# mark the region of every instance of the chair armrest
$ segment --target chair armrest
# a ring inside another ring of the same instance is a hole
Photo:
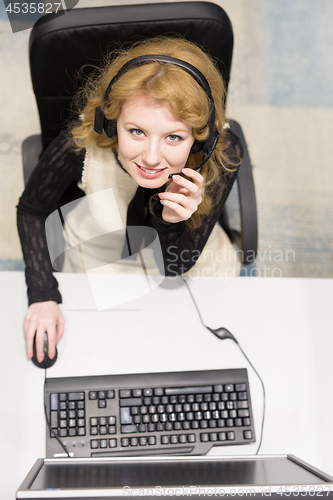
[[[256,205],[255,191],[251,164],[247,147],[241,127],[235,120],[228,120],[231,129],[237,136],[240,140],[241,145],[243,149],[243,160],[236,179],[239,194],[240,204],[241,238],[243,256],[242,260],[243,264],[249,264],[255,260],[257,254],[258,244],[257,210]]]
[[[23,173],[24,177],[24,185],[26,185],[29,179],[32,172],[37,164],[43,149],[42,140],[42,135],[34,135],[28,137],[23,141],[22,146]]]

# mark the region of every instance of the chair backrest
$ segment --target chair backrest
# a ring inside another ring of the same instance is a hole
[[[217,5],[209,2],[200,2],[194,1],[151,4],[127,5],[74,9],[64,14],[50,14],[40,19],[31,31],[29,48],[31,76],[39,112],[44,150],[66,125],[73,96],[78,86],[78,71],[85,65],[84,75],[88,75],[106,54],[124,45],[155,36],[178,34],[203,47],[217,62],[227,87],[229,81],[233,46],[233,35],[231,23],[225,11]]]

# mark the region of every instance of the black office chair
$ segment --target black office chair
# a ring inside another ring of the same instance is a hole
[[[31,76],[38,107],[42,134],[29,137],[23,142],[23,159],[24,179],[26,183],[41,154],[58,134],[66,126],[73,96],[77,88],[77,73],[86,64],[85,75],[100,63],[101,59],[120,45],[126,45],[142,39],[164,34],[166,35],[179,34],[204,48],[217,62],[227,87],[229,82],[233,45],[233,34],[230,20],[222,8],[210,2],[193,1],[189,2],[164,3],[141,5],[125,5],[74,9],[64,14],[49,14],[39,19],[31,31],[29,48]],[[227,210],[223,212],[220,222],[232,239],[236,237],[241,248],[244,264],[249,264],[254,260],[257,252],[257,216],[252,169],[244,137],[240,125],[231,119],[230,126],[241,141],[244,153],[242,164],[237,177],[239,200],[240,232],[229,227]],[[73,184],[60,203],[65,203],[81,196],[82,192]]]

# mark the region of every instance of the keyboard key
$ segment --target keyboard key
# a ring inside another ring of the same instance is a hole
[[[116,426],[109,426],[108,429],[108,434],[115,434],[116,432]]]
[[[223,388],[222,384],[217,384],[216,386],[215,384],[213,388],[215,393],[219,393],[223,392]]]
[[[107,427],[105,426],[101,426],[99,429],[99,434],[102,435],[106,435],[107,433]]]
[[[97,398],[97,392],[95,391],[89,391],[89,399],[92,400],[96,400]]]
[[[121,433],[136,433],[137,431],[137,426],[135,425],[122,425],[121,428]]]
[[[235,440],[235,433],[232,431],[231,431],[227,433],[227,440]]]
[[[225,432],[222,432],[218,433],[218,440],[221,441],[225,441],[226,439],[226,434]]]
[[[153,396],[153,390],[148,388],[145,388],[143,392],[144,396],[149,396],[147,397]]]
[[[210,433],[210,441],[214,442],[217,441],[218,438],[217,433]]]
[[[142,446],[146,446],[147,444],[147,438],[145,437],[140,437],[139,441],[139,445]]]
[[[247,392],[239,392],[238,395],[238,399],[241,400],[246,400],[248,399],[247,394]]]
[[[156,437],[154,436],[149,436],[148,439],[148,445],[155,445],[156,443]]]
[[[234,392],[234,385],[232,384],[225,384],[224,387],[224,391],[227,392]]]
[[[177,444],[178,442],[178,436],[176,435],[171,435],[170,440],[170,444]]]
[[[93,449],[97,449],[98,447],[98,440],[94,440],[96,439],[90,441],[90,448]]]
[[[76,428],[71,428],[68,430],[68,434],[71,438],[72,437],[76,436]]]
[[[237,401],[237,403],[236,404],[238,409],[241,409],[248,408],[248,401],[246,400],[242,401]]]
[[[69,402],[68,403],[68,410],[75,410],[76,408],[76,403],[75,401],[71,401]]]
[[[208,433],[204,433],[200,434],[200,440],[203,442],[207,442],[209,441],[209,437]]]
[[[248,439],[252,439],[252,432],[251,430],[247,430],[243,432],[244,438],[245,439],[250,440]]]
[[[142,405],[142,398],[124,398],[119,401],[121,407],[132,407],[130,406],[138,407]]]
[[[111,439],[109,439],[109,447],[111,448],[115,448],[117,445],[117,439],[113,438]]]
[[[196,442],[196,438],[195,434],[188,434],[187,439],[189,443],[194,443]]]
[[[241,384],[237,384],[235,385],[235,389],[237,392],[246,391],[246,384],[242,383]]]
[[[60,402],[64,402],[67,401],[67,394],[65,393],[60,393],[59,396],[59,400]]]
[[[120,409],[120,423],[123,424],[132,424],[132,416],[130,412],[130,408],[128,407],[123,407],[121,408]]]
[[[78,419],[77,424],[78,427],[84,427],[85,425],[85,419]]]
[[[112,416],[108,417],[108,424],[111,425],[115,425],[116,423],[116,418],[115,416]]]
[[[131,396],[131,390],[129,389],[127,390],[120,390],[119,393],[119,398],[130,398]]]
[[[239,410],[238,411],[238,416],[241,417],[249,417],[249,410],[247,409],[241,409]]]
[[[140,389],[133,389],[132,392],[132,397],[134,398],[141,397],[142,395],[142,390]]]
[[[109,399],[114,399],[115,397],[115,391],[113,390],[108,390],[106,394],[106,398]]]
[[[58,395],[57,393],[53,393],[51,394],[50,395],[50,411],[57,411],[58,409]]]
[[[154,395],[157,396],[163,396],[164,392],[163,388],[155,388],[154,391]]]
[[[81,427],[77,429],[77,435],[80,436],[85,436],[86,434],[85,427]]]
[[[51,428],[58,428],[58,412],[56,411],[51,411],[51,418],[50,425],[51,423]]]
[[[107,406],[106,400],[104,399],[99,399],[98,402],[98,408],[106,408]]]
[[[169,436],[167,435],[163,435],[165,436],[161,436],[161,444],[165,445],[169,444]]]
[[[98,425],[98,418],[96,417],[91,417],[90,420],[90,426],[94,427]]]
[[[213,392],[213,390],[212,386],[197,386],[192,387],[170,387],[165,389],[165,394],[168,395],[188,394],[207,393]]]
[[[187,435],[185,434],[181,434],[178,439],[179,443],[181,443],[182,444],[187,442]]]
[[[122,438],[121,441],[121,446],[126,447],[128,447],[130,443],[130,440],[127,438]]]
[[[133,446],[138,446],[138,438],[134,437],[133,436],[130,440],[130,445]]]
[[[100,448],[107,448],[107,440],[105,439],[101,439],[100,442]]]
[[[243,418],[243,425],[245,426],[249,426],[251,425],[251,421],[250,418]]]
[[[84,392],[73,392],[68,394],[68,400],[71,401],[75,401],[84,400]]]

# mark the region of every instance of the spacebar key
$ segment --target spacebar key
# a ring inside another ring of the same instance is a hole
[[[184,387],[166,388],[165,391],[165,395],[189,394],[209,393],[213,392],[213,387],[211,386],[194,386],[190,387]]]
[[[122,425],[121,428],[121,433],[137,433],[137,426],[135,425]]]

